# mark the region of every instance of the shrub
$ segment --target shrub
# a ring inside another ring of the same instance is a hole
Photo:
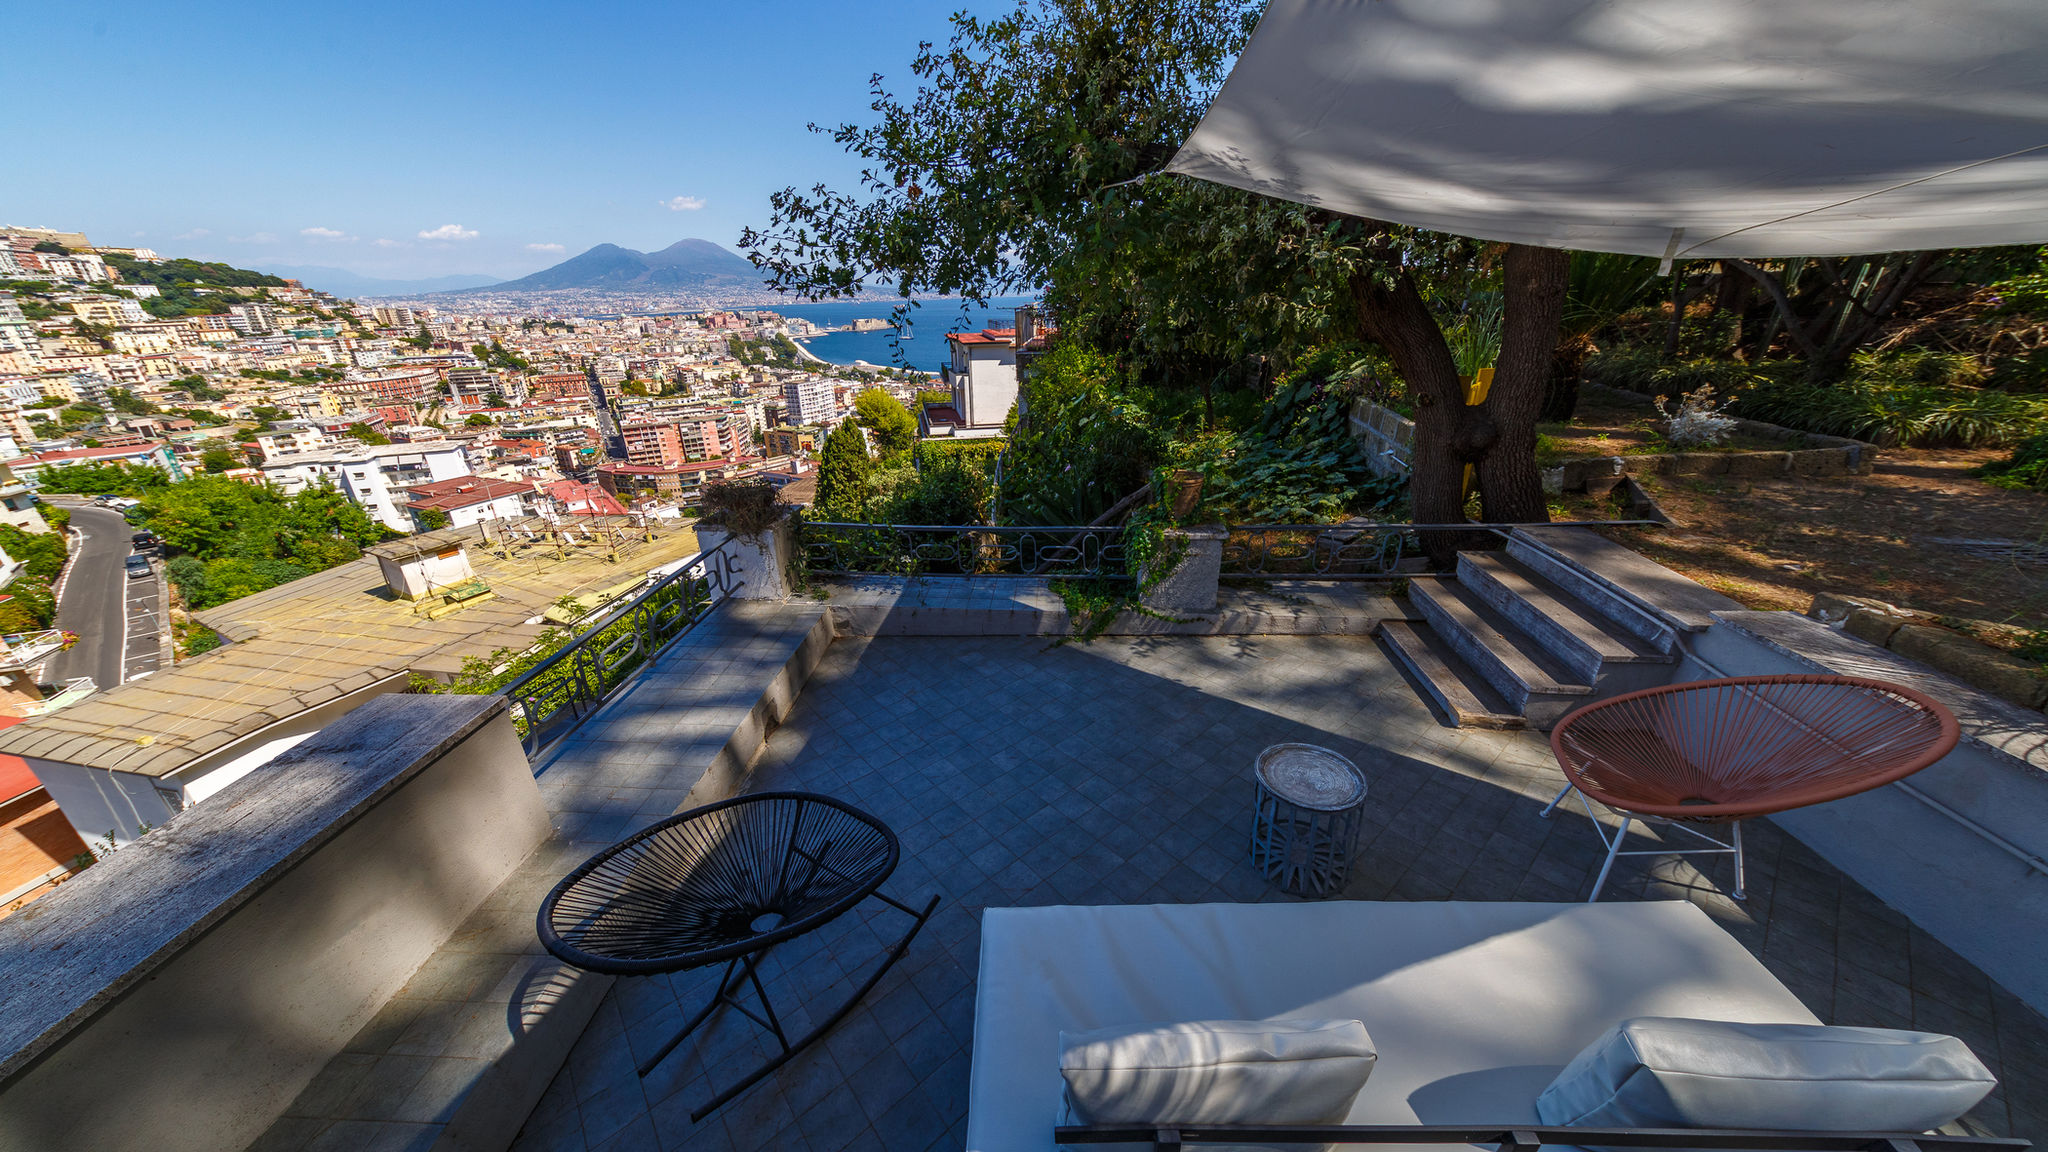
[[[2048,431],[2020,441],[2007,459],[1982,466],[1976,473],[1999,487],[2048,491]]]
[[[2011,443],[2040,427],[2044,406],[2035,399],[1994,390],[1923,385],[1872,383],[1855,379],[1827,387],[1789,380],[1764,380],[1737,396],[1731,407],[1738,415],[1808,432],[1849,437],[1889,445],[1922,446],[1992,446]]]
[[[1714,403],[1714,389],[1708,385],[1683,395],[1675,405],[1667,405],[1666,398],[1659,396],[1655,403],[1658,412],[1668,420],[1666,439],[1674,446],[1683,448],[1716,446],[1725,442],[1732,433],[1737,423],[1736,419],[1723,415]]]
[[[704,485],[700,496],[701,519],[708,524],[723,526],[738,537],[757,538],[777,521],[782,513],[775,488],[764,481],[740,480],[713,480]]]

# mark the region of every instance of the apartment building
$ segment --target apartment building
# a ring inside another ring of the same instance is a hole
[[[829,379],[813,376],[803,376],[783,383],[784,416],[793,425],[828,425],[835,421],[838,413],[833,384]]]
[[[110,298],[96,298],[91,300],[74,302],[70,306],[74,314],[85,323],[116,328],[131,325],[142,325],[148,323],[150,318],[137,301],[132,299]]]
[[[405,489],[473,474],[462,446],[452,441],[319,450],[265,460],[261,467],[265,479],[279,484],[288,496],[323,482],[330,483],[381,523],[399,532],[413,531],[413,520],[405,505]]]

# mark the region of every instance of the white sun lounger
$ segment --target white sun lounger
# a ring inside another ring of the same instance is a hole
[[[1819,1023],[1769,971],[1698,908],[1681,901],[1610,904],[1314,902],[1310,903],[988,908],[983,919],[966,1147],[969,1152],[1042,1152],[1051,1148],[1062,1099],[1059,1033],[1134,1023],[1211,1019],[1354,1018],[1364,1022],[1380,1055],[1348,1121],[1353,1124],[1535,1124],[1535,1099],[1572,1057],[1620,1019],[1636,1016],[1681,1016],[1756,1023]]]

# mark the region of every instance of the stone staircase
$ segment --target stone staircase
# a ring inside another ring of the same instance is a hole
[[[1572,709],[1592,700],[1671,681],[1683,633],[1703,631],[1712,624],[1711,612],[1740,605],[1586,529],[1561,527],[1514,530],[1504,552],[1461,552],[1454,574],[1418,576],[1409,581],[1409,600],[1419,620],[1388,620],[1377,629],[1381,642],[1451,726],[1548,729]]]

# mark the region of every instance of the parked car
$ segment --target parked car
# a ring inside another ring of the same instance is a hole
[[[132,533],[131,540],[134,550],[141,552],[159,549],[161,542],[152,531],[145,530]]]
[[[148,557],[138,554],[128,556],[125,561],[125,566],[128,578],[132,579],[147,577],[152,575],[153,570]]]

